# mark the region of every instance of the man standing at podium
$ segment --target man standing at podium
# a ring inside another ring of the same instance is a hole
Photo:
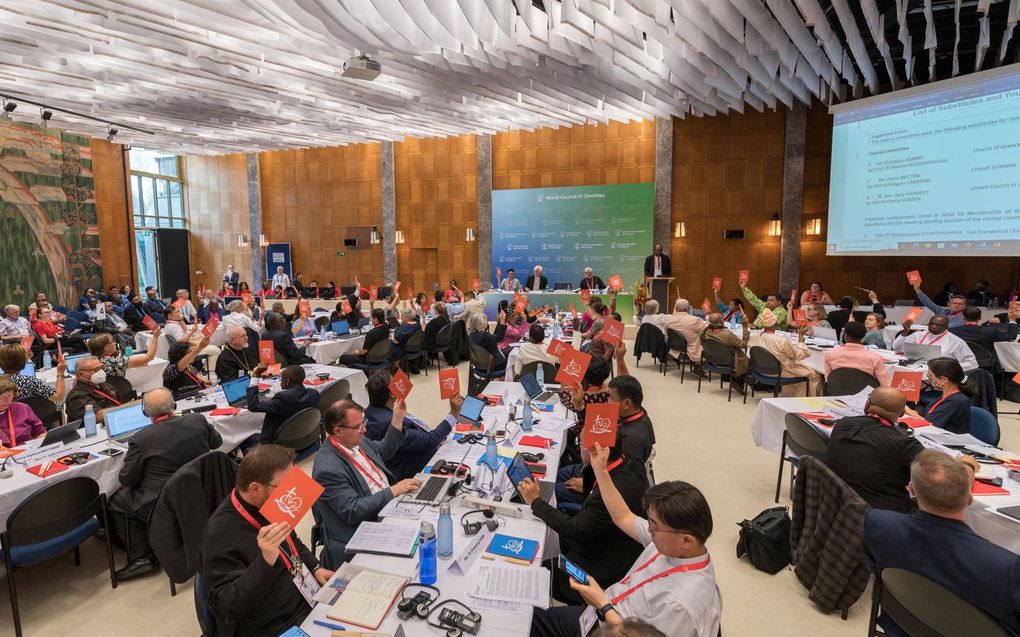
[[[663,254],[663,248],[661,244],[657,244],[654,249],[654,253],[646,258],[644,268],[644,273],[646,277],[667,277],[672,275],[670,256]]]

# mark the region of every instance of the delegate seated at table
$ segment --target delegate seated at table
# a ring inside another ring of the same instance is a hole
[[[10,378],[0,376],[0,440],[4,447],[11,448],[35,438],[45,437],[46,428],[29,405],[19,402],[14,402],[18,394],[18,388]],[[13,431],[13,442],[11,437]]]
[[[265,417],[258,439],[260,444],[269,444],[276,441],[280,427],[286,420],[303,409],[317,407],[320,396],[319,392],[304,386],[306,372],[300,365],[288,365],[282,369],[280,377],[280,390],[271,396],[263,397],[259,396],[258,380],[267,369],[264,364],[260,364],[253,370],[246,396],[248,410],[255,413],[264,413]],[[242,449],[247,446],[242,443]]]
[[[65,411],[68,421],[79,420],[83,418],[87,405],[92,405],[98,422],[102,422],[105,409],[122,405],[114,387],[106,383],[106,373],[102,368],[101,362],[93,356],[86,356],[78,359],[75,368],[75,385],[68,394],[65,404]]]
[[[905,320],[902,325],[903,329],[893,342],[892,349],[897,352],[903,352],[905,343],[914,343],[924,345],[935,345],[941,348],[941,354],[957,360],[965,371],[978,368],[978,364],[974,354],[964,341],[954,334],[948,331],[949,325],[949,319],[941,314],[930,317],[928,324],[928,331],[912,331],[912,322]]]
[[[884,360],[880,354],[866,348],[862,341],[867,332],[866,328],[862,323],[854,321],[846,324],[843,330],[844,344],[828,350],[823,354],[825,375],[827,379],[835,369],[848,368],[859,370],[873,377],[883,386],[889,386],[891,378]]]
[[[784,335],[776,333],[777,319],[774,313],[769,308],[763,308],[756,321],[765,328],[762,333],[752,335],[749,342],[750,347],[763,347],[779,360],[783,378],[807,377],[807,396],[820,396],[822,380],[820,373],[799,362],[809,357],[810,352],[804,343],[804,336],[809,326],[801,326],[798,331],[798,339],[796,344]],[[805,391],[805,383],[784,384],[781,391],[784,397],[803,396]]]
[[[917,411],[908,407],[905,411],[912,416],[924,418],[936,426],[958,434],[968,434],[970,430],[970,410],[976,390],[973,382],[968,379],[959,363],[954,359],[947,357],[941,357],[928,361],[928,383],[943,394],[935,401]]]

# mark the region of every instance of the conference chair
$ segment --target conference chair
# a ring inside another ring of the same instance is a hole
[[[987,410],[979,407],[970,406],[970,434],[985,443],[990,445],[997,446],[1000,439],[1000,427],[994,415]]]
[[[275,443],[276,444],[296,450],[294,461],[299,462],[316,452],[320,446],[321,420],[321,415],[318,407],[309,407],[301,410],[286,419],[279,427]]]
[[[913,637],[941,637],[963,635],[980,635],[984,637],[1008,637],[1010,633],[995,619],[980,609],[940,585],[921,575],[903,569],[887,568],[874,581],[868,633],[868,637],[883,637],[886,633],[878,629],[877,620],[880,612],[885,613],[907,634]]]
[[[330,326],[329,316],[319,316],[314,319],[314,324],[317,331],[321,330]]]
[[[202,632],[202,637],[218,637],[218,631],[215,617],[207,601],[206,587],[202,573],[196,573],[194,591],[194,599],[197,619]]]
[[[693,371],[694,365],[693,361],[689,358],[687,350],[688,344],[686,339],[683,335],[676,331],[668,328],[666,333],[667,347],[667,358],[676,362],[681,372],[681,385],[684,381],[685,369],[689,365]],[[680,352],[675,356],[671,355],[674,350]]]
[[[661,330],[656,326],[650,323],[642,323],[638,330],[635,340],[634,347],[634,354],[637,361],[636,366],[639,366],[641,356],[645,353],[650,353],[653,359],[659,362],[660,371],[664,376],[669,359],[669,352],[667,348],[665,338]]]
[[[386,340],[378,342],[371,348],[367,354],[365,363],[354,363],[351,366],[367,373],[379,369],[387,368],[391,366],[390,355],[390,340]]]
[[[785,427],[781,449],[775,499],[778,504],[783,474],[784,462],[790,462],[790,475],[791,497],[795,478],[795,470],[800,464],[799,458],[807,456],[823,461],[827,450],[828,437],[799,415],[791,412],[786,414],[784,421]],[[788,457],[787,449],[798,457]]]
[[[533,361],[523,366],[522,369],[521,376],[523,376],[530,373],[537,378],[537,371],[540,365],[543,370],[543,375],[545,382],[549,383],[553,381],[558,371],[557,367],[550,363],[542,361]]]
[[[731,376],[731,381],[734,368],[735,352],[731,347],[713,339],[706,338],[703,343],[702,363],[703,371],[708,372],[708,379],[711,383],[711,376],[712,372],[719,374],[720,389],[723,389],[723,376],[727,374]],[[731,402],[733,386],[731,382],[728,393],[728,402]],[[697,393],[701,392],[702,377],[699,376]]]
[[[54,403],[49,398],[36,397],[22,398],[17,401],[29,406],[45,427],[48,430],[61,424],[61,414]]]
[[[51,484],[30,496],[15,508],[9,517],[5,529],[0,534],[0,544],[6,569],[15,633],[16,637],[21,637],[22,632],[14,571],[25,566],[47,560],[73,550],[75,567],[80,565],[80,545],[95,534],[101,528],[107,528],[106,498],[96,481],[88,477],[72,477]],[[104,538],[112,588],[117,587],[110,537],[107,533]]]
[[[754,382],[750,383],[752,398],[755,393],[755,382],[773,388],[773,397],[778,397],[781,386],[803,383],[807,386],[809,382],[808,378],[803,376],[793,377],[782,377],[782,363],[770,352],[761,346],[752,346],[749,352],[749,372]],[[746,404],[747,394],[744,394],[744,404]]]
[[[324,424],[326,412],[333,404],[350,396],[350,382],[346,379],[339,379],[321,390],[319,401],[316,407],[319,411],[321,416],[321,420]],[[320,427],[320,442],[324,442],[327,434],[324,427]]]
[[[118,399],[123,403],[132,401],[137,398],[137,394],[130,381],[124,377],[112,376],[107,377],[107,383],[113,387],[116,392]]]
[[[436,360],[438,369],[441,370],[442,359],[452,347],[452,324],[448,324],[440,329],[436,334],[435,343],[434,347],[430,355],[434,353]]]
[[[825,396],[844,396],[857,394],[866,387],[876,388],[881,384],[875,377],[861,370],[852,368],[838,368],[833,370],[825,380]]]
[[[976,358],[979,368],[994,373],[995,365],[995,359],[991,352],[981,344],[971,341],[964,341]]]
[[[476,395],[480,393],[490,381],[500,379],[505,375],[505,370],[493,370],[493,359],[490,353],[480,346],[475,344],[470,344],[470,366],[468,391],[469,395]]]
[[[413,360],[422,359],[425,355],[423,347],[424,339],[424,332],[418,330],[410,336],[404,346],[403,353],[399,360],[401,367],[407,369],[407,365]],[[427,361],[422,366],[427,377]]]
[[[274,363],[278,363],[285,367],[287,366],[287,358],[285,354],[276,348],[275,347],[273,351],[274,355]]]

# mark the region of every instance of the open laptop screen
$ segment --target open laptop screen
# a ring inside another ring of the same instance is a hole
[[[131,434],[151,424],[150,419],[144,415],[141,401],[124,406],[105,410],[104,419],[110,438],[115,438]]]
[[[250,385],[250,378],[247,376],[243,376],[224,381],[221,385],[225,397],[228,403],[232,403],[241,399],[246,395],[248,386]]]

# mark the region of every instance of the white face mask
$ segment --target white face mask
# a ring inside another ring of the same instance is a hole
[[[106,380],[106,372],[102,369],[98,369],[91,377],[91,382],[96,385],[104,384]]]

